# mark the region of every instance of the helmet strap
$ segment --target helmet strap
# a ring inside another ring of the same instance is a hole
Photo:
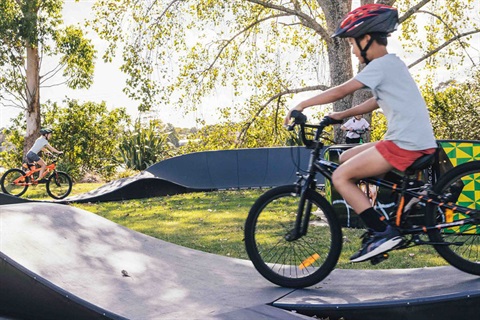
[[[360,43],[360,39],[358,36],[355,40],[357,45],[360,50],[361,55],[364,60],[364,62],[368,65],[370,61],[367,57],[367,52],[372,43],[373,43],[374,39],[373,37],[370,37],[370,39],[364,48],[361,47]]]

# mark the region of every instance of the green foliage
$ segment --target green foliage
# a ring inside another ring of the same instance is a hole
[[[90,102],[80,104],[75,100],[66,100],[63,107],[56,103],[44,105],[43,126],[51,127],[54,131],[50,144],[65,154],[59,162],[59,168],[68,172],[77,180],[87,172],[95,172],[106,178],[115,174],[117,166],[116,158],[118,141],[130,120],[124,109],[114,109],[109,111],[104,103],[99,104]],[[23,158],[23,144],[25,128],[25,123],[20,115],[9,128],[5,129],[6,140],[3,145],[7,148],[0,155],[0,164],[6,168],[19,167]]]
[[[117,165],[115,160],[117,151],[118,141],[129,122],[129,118],[124,108],[109,110],[104,102],[100,103],[88,102],[81,104],[76,100],[67,99],[63,108],[56,103],[44,105],[43,125],[53,127],[54,134],[52,143],[57,149],[66,152],[62,162],[67,162],[71,169],[70,173],[78,178],[87,172],[95,172],[107,179],[115,173]]]
[[[151,120],[146,128],[138,119],[135,123],[133,130],[126,131],[120,142],[119,149],[124,164],[127,168],[137,170],[144,170],[149,166],[158,162],[170,156],[173,145],[169,140],[170,133],[166,129],[159,121]]]
[[[25,121],[23,120],[23,116],[19,116],[16,118],[12,119],[12,125],[9,127],[4,129],[3,132],[5,136],[5,140],[1,146],[4,147],[4,151],[0,152],[0,165],[7,169],[12,168],[20,168],[23,160],[23,149],[24,137],[23,133],[26,127]]]
[[[282,127],[283,118],[276,116],[261,115],[254,123],[236,122],[225,122],[214,125],[208,125],[203,127],[188,137],[190,142],[182,148],[181,153],[216,150],[224,150],[240,148],[255,148],[279,146],[296,145],[296,137],[293,132],[289,132]],[[248,135],[245,135],[245,128],[248,127]]]
[[[26,132],[25,146],[29,148],[38,133],[41,115],[40,104],[40,93],[41,85],[57,86],[65,84],[71,88],[88,88],[93,82],[95,51],[91,40],[84,38],[83,32],[79,28],[63,25],[62,14],[63,0],[0,0],[0,55],[0,106],[14,106],[26,110],[27,127]],[[51,70],[46,70],[41,60],[45,57],[58,58],[58,64],[53,66]],[[64,82],[60,81],[54,76],[63,72]],[[55,84],[51,79],[55,78]]]
[[[186,111],[194,111],[214,94],[226,90],[232,98],[228,106],[230,115],[224,123],[229,123],[237,119],[243,124],[244,128],[224,128],[219,130],[240,132],[239,136],[229,134],[223,143],[229,147],[235,144],[245,146],[254,145],[248,137],[257,138],[252,122],[260,121],[259,127],[274,128],[274,121],[268,127],[262,124],[264,115],[278,113],[281,118],[291,106],[293,94],[323,90],[348,80],[353,74],[350,49],[344,40],[334,40],[330,37],[340,19],[351,9],[352,1],[279,1],[236,0],[228,1],[212,0],[153,2],[120,0],[114,1],[100,0],[95,3],[94,28],[110,45],[104,59],[108,61],[120,50],[124,61],[122,69],[129,77],[125,91],[130,97],[141,101],[141,110],[162,106],[176,106]],[[403,0],[399,1],[381,1],[398,7],[402,23],[402,41],[417,55],[418,61],[426,61],[427,67],[450,66],[462,63],[472,35],[480,31],[478,25],[468,17],[475,11],[475,0],[455,1],[432,0],[422,1]],[[352,100],[348,98],[332,106],[335,111],[349,108]],[[421,15],[430,19],[425,25],[417,18]],[[219,111],[225,105],[212,105]],[[282,132],[277,128],[273,135]]]
[[[387,122],[386,118],[383,113],[379,112],[373,112],[372,115],[372,120],[371,122],[372,124],[371,128],[370,141],[378,141],[382,140],[387,130]]]
[[[445,139],[474,140],[480,139],[480,72],[477,72],[472,79],[464,83],[460,83],[453,81],[445,85],[441,88],[434,89],[431,85],[426,85],[423,89],[423,94],[429,108],[436,139]]]
[[[68,26],[63,30],[59,30],[56,34],[57,51],[61,55],[60,60],[60,64],[64,66],[63,75],[67,82],[68,87],[75,89],[80,88],[88,88],[93,83],[94,63],[96,52],[91,44],[90,40],[85,39],[82,30],[72,26]]]
[[[466,54],[466,48],[470,47],[472,38],[472,34],[479,32],[479,27],[478,20],[472,19],[472,13],[479,10],[477,1],[473,0],[452,1],[430,0],[427,4],[406,20],[401,25],[401,38],[403,46],[409,52],[419,51],[426,53],[425,66],[426,69],[434,70],[440,65],[449,69],[453,69],[462,64],[466,58],[472,59]],[[417,1],[407,0],[397,1],[394,4],[399,8],[400,12],[405,12],[411,7],[415,5]],[[428,54],[432,52],[436,54]],[[443,50],[436,50],[439,48]]]

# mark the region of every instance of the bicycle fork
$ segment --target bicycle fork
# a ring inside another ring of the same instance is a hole
[[[302,237],[307,233],[311,212],[312,207],[312,203],[306,199],[306,194],[308,189],[312,188],[312,184],[315,185],[315,180],[310,175],[306,179],[302,176],[297,182],[300,189],[300,199],[299,204],[297,210],[294,228],[285,235],[285,239],[288,241],[294,241]],[[302,185],[302,180],[304,182]]]

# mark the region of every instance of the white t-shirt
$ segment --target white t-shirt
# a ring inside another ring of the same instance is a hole
[[[364,118],[360,118],[358,121],[355,117],[353,117],[350,119],[345,123],[343,125],[346,129],[360,130],[369,128],[369,124]],[[358,138],[361,136],[360,135],[352,131],[347,131],[346,137],[354,139],[354,138]]]
[[[401,148],[407,150],[423,150],[437,147],[426,104],[415,82],[409,72],[405,64],[394,54],[388,54],[384,56],[373,60],[359,73],[355,77],[355,79],[371,89],[374,96],[379,106],[383,111],[388,123],[388,128],[384,139],[392,141]]]
[[[36,139],[36,140],[34,144],[29,151],[33,152],[36,154],[38,154],[42,149],[48,145],[49,145],[48,140],[43,135]]]

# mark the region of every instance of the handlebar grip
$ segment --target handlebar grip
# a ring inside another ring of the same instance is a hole
[[[295,124],[305,124],[307,120],[307,116],[306,116],[301,112],[297,110],[293,110],[291,113],[291,117],[295,119]]]
[[[337,120],[332,118],[328,116],[326,116],[321,120],[320,125],[325,126],[336,124],[339,124],[343,123],[343,120]]]

